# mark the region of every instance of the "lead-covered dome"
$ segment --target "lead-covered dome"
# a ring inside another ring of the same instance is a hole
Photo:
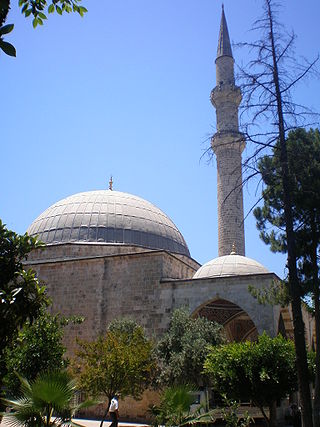
[[[163,249],[172,252],[190,256],[189,250],[181,233],[167,215],[151,203],[137,196],[117,191],[106,190],[79,193],[68,197],[56,203],[43,212],[30,226],[27,231],[32,236],[38,235],[39,240],[47,244],[52,244],[72,242],[83,242],[125,244],[129,244],[155,249]]]
[[[229,254],[231,255],[222,256],[214,259],[206,263],[201,267],[198,270],[192,278],[200,278],[223,277],[255,274],[270,273],[263,265],[256,261],[250,258],[244,256],[233,254]]]

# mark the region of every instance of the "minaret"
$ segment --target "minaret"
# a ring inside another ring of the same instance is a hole
[[[245,145],[244,136],[239,132],[238,109],[242,98],[240,88],[235,85],[234,72],[234,62],[223,5],[222,12],[218,45],[216,62],[216,86],[211,93],[211,101],[216,110],[217,131],[211,142],[217,161],[217,187],[218,209],[218,238],[219,256],[229,255],[234,247],[237,254],[245,256],[244,223],[242,181],[242,162],[241,155]]]

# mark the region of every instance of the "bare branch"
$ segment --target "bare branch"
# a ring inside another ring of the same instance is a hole
[[[282,92],[283,93],[290,90],[294,85],[306,76],[315,65],[318,62],[319,58],[319,54],[316,59],[311,63],[309,65],[305,70],[304,72],[298,75],[296,79],[291,82]]]

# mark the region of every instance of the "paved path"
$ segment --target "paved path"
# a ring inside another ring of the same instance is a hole
[[[101,420],[95,420],[79,419],[75,419],[72,421],[74,421],[82,426],[87,427],[99,427],[100,425]],[[149,427],[145,424],[134,423],[126,422],[122,422],[120,421],[118,425],[120,426],[118,427]],[[106,421],[103,423],[103,427],[109,427],[111,423],[110,421]]]
[[[75,419],[72,421],[74,421],[78,424],[84,427],[99,427],[100,425],[101,420],[97,420],[79,419]],[[125,422],[119,422],[119,427],[149,427],[148,425],[144,424]],[[10,427],[8,426],[10,425],[3,420],[0,424],[1,427]],[[105,421],[103,425],[103,427],[109,427],[111,423],[110,421]]]

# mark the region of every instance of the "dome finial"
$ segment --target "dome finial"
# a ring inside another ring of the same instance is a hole
[[[236,249],[235,241],[234,243],[233,241],[232,248],[230,255],[236,255],[237,254]]]
[[[109,184],[109,190],[111,190],[112,192],[113,188],[113,178],[111,174]]]

